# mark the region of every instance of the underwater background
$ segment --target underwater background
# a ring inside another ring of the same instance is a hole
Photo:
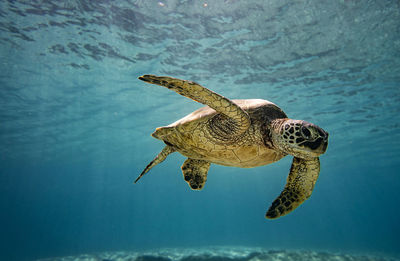
[[[0,4],[0,260],[26,260],[111,251],[140,251],[165,248],[258,247],[265,249],[318,251],[400,257],[400,170],[400,2],[396,0],[336,0],[328,1],[250,0],[246,1],[228,0],[126,0],[122,1],[100,0],[42,0],[22,1],[2,0]],[[292,213],[276,220],[264,219],[265,212],[284,187],[292,158],[288,156],[276,163],[256,168],[244,169],[212,165],[205,188],[199,192],[190,190],[182,176],[180,167],[185,158],[176,152],[136,183],[132,182],[150,161],[165,145],[149,135],[158,127],[166,125],[203,106],[164,88],[136,80],[142,74],[166,75],[194,81],[231,99],[259,98],[272,101],[283,109],[290,118],[311,121],[330,133],[328,151],[321,158],[321,172],[312,196]]]

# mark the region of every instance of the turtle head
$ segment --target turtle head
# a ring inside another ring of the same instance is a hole
[[[302,120],[280,119],[272,122],[271,140],[274,146],[286,153],[290,154],[296,157],[306,159],[318,157],[326,151],[328,143],[328,133],[321,128],[311,123]]]

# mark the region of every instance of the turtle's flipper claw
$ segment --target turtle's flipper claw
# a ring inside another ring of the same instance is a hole
[[[153,75],[141,75],[143,76],[139,76],[138,79],[146,82],[153,82],[151,80],[152,76],[155,76]]]

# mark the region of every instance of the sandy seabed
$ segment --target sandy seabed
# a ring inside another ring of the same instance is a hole
[[[197,249],[191,248],[173,248],[157,249],[145,251],[132,252],[128,251],[108,252],[104,252],[88,254],[83,254],[75,256],[55,257],[36,260],[39,261],[400,261],[400,259],[390,257],[386,257],[363,255],[337,254],[325,252],[305,251],[268,250],[262,248],[234,247],[213,247],[209,248],[201,248]]]

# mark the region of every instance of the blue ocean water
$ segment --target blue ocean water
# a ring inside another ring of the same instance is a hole
[[[21,1],[3,0],[0,6],[0,260],[23,260],[108,251],[153,249],[170,247],[251,246],[272,249],[295,249],[400,256],[399,164],[400,159],[400,3],[396,0],[352,0],[318,1],[254,0],[245,1],[223,0],[126,0],[122,1],[50,0]],[[180,167],[185,158],[176,153],[154,168],[137,184],[132,184],[135,178],[165,144],[149,136],[157,127],[166,125],[203,106],[161,87],[146,84],[136,79],[143,74],[167,75],[195,81],[229,98],[236,99],[258,98],[270,100],[280,106],[290,118],[308,120],[330,132],[328,151],[321,158],[321,172],[312,196],[294,212],[277,220],[264,219],[265,212],[284,186],[293,157],[289,156],[274,164],[250,169],[244,169],[212,165],[205,188],[201,192],[191,191],[182,177]]]

